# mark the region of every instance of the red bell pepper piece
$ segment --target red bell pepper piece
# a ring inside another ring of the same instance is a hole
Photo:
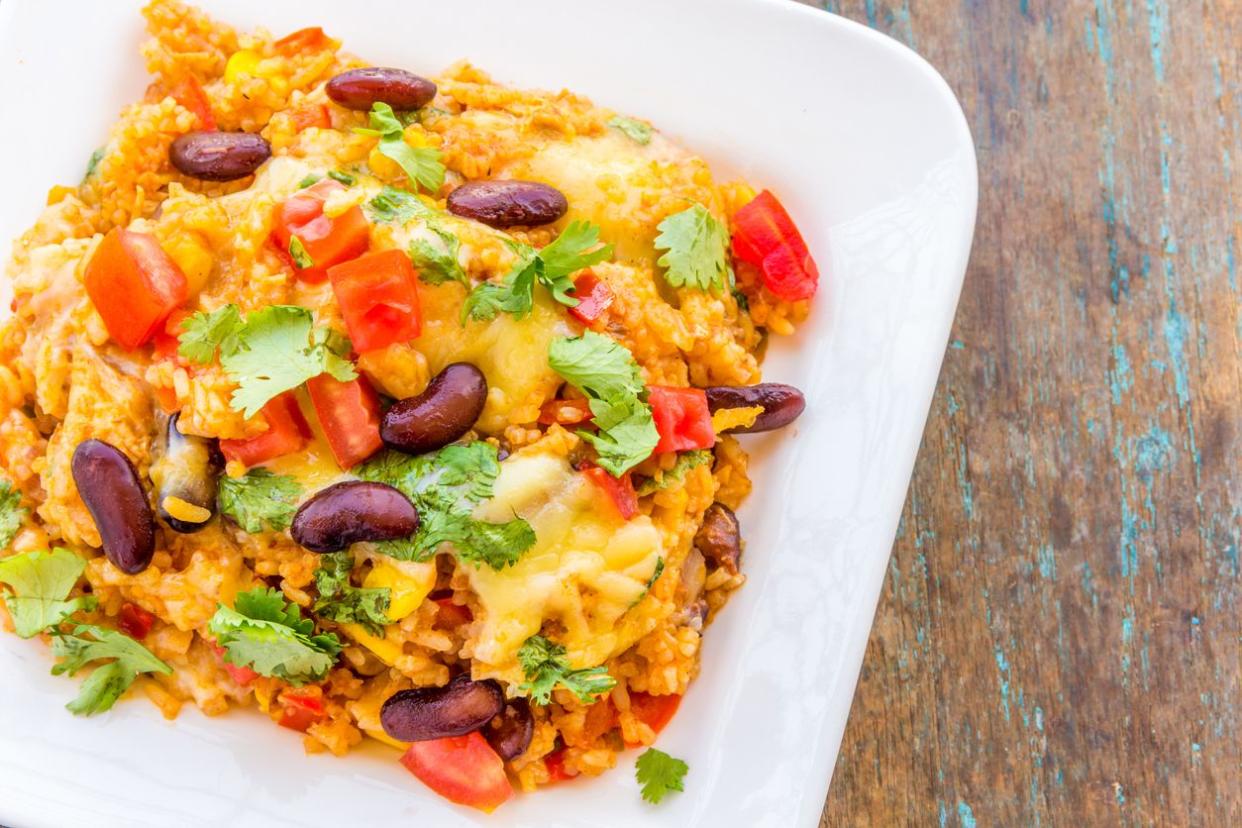
[[[715,444],[715,435],[705,391],[699,388],[681,387],[651,386],[648,390],[648,399],[660,440],[655,449],[655,453],[710,448]]]
[[[324,203],[333,192],[344,188],[342,184],[330,178],[325,178],[291,196],[276,208],[272,237],[276,248],[289,261],[290,240],[296,235],[312,262],[311,266],[304,268],[294,267],[299,280],[319,284],[325,279],[328,268],[361,255],[369,245],[369,225],[360,207],[356,205],[333,219],[323,214]]]
[[[632,714],[641,721],[650,727],[656,734],[660,733],[673,717],[680,705],[683,696],[674,694],[664,695],[653,695],[638,691],[630,691],[629,696]],[[627,748],[636,746],[627,743]]]
[[[249,467],[301,450],[311,436],[311,431],[292,392],[285,392],[267,403],[261,411],[269,426],[268,430],[252,438],[223,440],[219,443],[221,451],[227,460],[240,462]]]
[[[117,228],[109,232],[96,249],[85,269],[84,280],[87,292],[105,324],[112,339],[125,348],[133,349],[149,341],[164,324],[169,315],[187,299],[187,281],[180,268],[165,252],[153,236]]]
[[[415,273],[409,258],[402,250],[393,249],[367,255],[330,268],[328,274],[354,348],[359,353],[382,348],[418,337],[421,332],[421,312]]]
[[[326,718],[326,710],[323,703],[322,692],[319,687],[305,687],[282,692],[279,697],[283,709],[277,724],[290,729],[305,732],[312,725]]]
[[[330,46],[332,42],[321,27],[305,27],[275,41],[273,45],[277,52],[288,55],[306,52],[321,51]]]
[[[557,782],[569,780],[575,778],[576,774],[570,773],[565,767],[565,755],[566,748],[562,747],[544,757],[545,766],[548,772],[550,782]]]
[[[607,308],[611,305],[614,299],[614,295],[609,285],[602,281],[588,270],[576,279],[573,296],[579,300],[577,305],[569,309],[570,313],[585,324],[590,325],[599,319]]]
[[[445,627],[454,628],[469,623],[474,619],[469,607],[453,603],[451,595],[432,599],[437,605],[437,616],[436,621]]]
[[[127,635],[138,640],[145,638],[150,631],[155,621],[155,616],[136,604],[126,602],[122,606],[118,616],[118,628]]]
[[[738,258],[758,267],[763,275],[765,285],[773,295],[788,302],[811,298],[816,291],[819,276],[817,267],[802,236],[785,209],[770,191],[765,190],[734,214],[733,252]]]
[[[480,732],[476,730],[464,735],[414,742],[401,759],[402,764],[413,774],[434,791],[450,801],[491,812],[513,795],[512,786],[505,773],[503,760],[494,751]]]
[[[623,519],[627,521],[634,517],[638,512],[637,495],[632,483],[631,477],[629,472],[624,473],[620,478],[614,477],[604,469],[590,463],[585,463],[582,468],[582,473],[593,483],[606,493]]]
[[[319,421],[334,457],[341,468],[347,470],[378,451],[383,445],[380,436],[380,402],[370,383],[362,375],[349,382],[341,382],[324,373],[308,381],[307,388]]]
[[[192,75],[186,75],[171,91],[171,96],[183,107],[195,115],[198,121],[198,129],[204,131],[217,131],[217,125],[206,94],[197,78]]]

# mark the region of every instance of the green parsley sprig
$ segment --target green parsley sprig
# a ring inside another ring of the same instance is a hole
[[[375,102],[369,114],[370,128],[355,128],[355,132],[379,137],[378,149],[381,153],[397,163],[405,173],[412,185],[417,184],[434,194],[442,187],[445,175],[445,168],[441,161],[441,154],[437,149],[428,147],[414,148],[404,141],[404,125],[388,103]]]
[[[296,511],[302,488],[294,477],[287,475],[279,475],[257,466],[239,477],[222,476],[219,481],[217,501],[220,513],[231,518],[245,531],[252,534],[263,531],[265,527],[271,531],[281,531],[288,528]]]
[[[89,662],[113,658],[109,663],[96,667],[82,684],[77,697],[65,706],[76,715],[90,715],[108,710],[142,673],[172,674],[172,668],[135,640],[117,631],[89,624],[77,624],[72,634],[55,634],[52,643],[52,654],[63,660],[51,669],[54,675],[65,674],[74,675]]]
[[[391,223],[403,225],[415,217],[427,217],[437,212],[425,204],[413,193],[386,185],[383,189],[366,204],[366,212],[373,223]]]
[[[646,122],[625,116],[616,115],[607,122],[609,126],[621,132],[636,143],[645,146],[650,143],[653,131],[652,126]]]
[[[228,663],[252,669],[261,675],[278,677],[295,685],[321,680],[332,667],[341,649],[340,640],[332,633],[314,635],[314,621],[302,617],[296,604],[285,602],[281,593],[275,589],[261,587],[238,593],[233,608],[220,605],[208,624],[209,630],[225,650],[224,658]]]
[[[382,628],[392,623],[387,614],[391,599],[391,591],[388,587],[374,588],[361,588],[353,586],[350,580],[354,562],[353,554],[348,550],[319,556],[319,567],[313,576],[319,597],[311,610],[318,616],[342,623],[358,623],[374,634],[381,634]]]
[[[18,637],[29,638],[66,621],[74,612],[93,610],[97,604],[95,597],[87,595],[69,599],[69,595],[85,568],[86,562],[68,549],[56,548],[49,552],[33,551],[0,559],[0,582],[9,586],[13,591],[2,594]]]
[[[572,669],[566,654],[566,649],[537,634],[527,639],[518,651],[517,657],[526,679],[518,688],[529,695],[533,703],[547,705],[550,701],[552,692],[558,685],[570,691],[583,703],[592,703],[599,694],[607,692],[616,685],[616,681],[602,665],[590,668]]]
[[[642,785],[642,796],[645,801],[656,804],[662,801],[670,791],[684,791],[684,778],[688,771],[687,763],[655,748],[648,748],[636,761],[636,781]]]
[[[0,480],[0,548],[8,547],[17,533],[28,514],[28,510],[21,505],[22,495],[8,480]]]
[[[658,259],[658,264],[665,268],[664,279],[673,287],[691,287],[703,290],[720,290],[732,282],[728,256],[729,238],[728,228],[699,203],[684,210],[666,217],[658,226],[660,232],[654,242],[655,248],[668,251]]]
[[[714,453],[709,449],[700,449],[679,453],[672,467],[663,471],[657,476],[642,481],[636,488],[636,494],[640,497],[652,494],[682,482],[687,472],[696,467],[712,462]]]

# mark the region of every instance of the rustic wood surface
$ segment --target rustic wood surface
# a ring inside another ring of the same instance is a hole
[[[823,820],[824,826],[1242,825],[1242,758],[1239,746],[1239,526],[1242,522],[1242,357],[1238,260],[1242,253],[1242,0],[827,0],[816,4],[890,34],[919,51],[943,73],[963,104],[980,156],[980,208],[972,259]]]

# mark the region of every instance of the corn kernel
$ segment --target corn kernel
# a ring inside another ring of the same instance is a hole
[[[720,409],[712,415],[712,422],[713,430],[718,434],[730,428],[743,427],[750,427],[764,410],[762,406],[751,406],[749,407]]]
[[[182,231],[164,242],[163,247],[168,254],[180,268],[186,277],[188,296],[192,297],[201,292],[210,276],[214,263],[213,258],[201,234],[190,231]]]
[[[162,509],[171,517],[182,522],[198,524],[204,523],[210,519],[212,515],[211,511],[207,509],[174,496],[167,496],[161,502]]]
[[[379,659],[391,667],[402,654],[401,647],[385,638],[378,637],[373,635],[360,625],[355,623],[342,624],[342,629],[357,643],[372,651]]]
[[[416,565],[418,569],[414,574],[384,562],[378,562],[364,580],[364,588],[388,588],[390,592],[390,602],[387,615],[394,621],[398,621],[414,612],[422,603],[434,587],[436,578],[436,570],[434,564],[429,563]]]
[[[232,84],[236,83],[241,76],[246,75],[255,76],[260,59],[258,54],[250,50],[241,50],[231,55],[227,62],[224,74],[225,83]]]

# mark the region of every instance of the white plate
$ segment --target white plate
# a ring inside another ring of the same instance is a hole
[[[739,515],[748,541],[744,567],[750,579],[706,635],[702,671],[658,746],[690,763],[685,792],[654,807],[640,801],[629,752],[613,773],[517,797],[491,817],[441,801],[401,768],[396,753],[377,746],[344,759],[303,755],[299,737],[243,712],[208,721],[191,708],[169,724],[144,699],[127,700],[109,714],[79,720],[61,707],[75,693],[68,679],[50,677],[46,647],[0,635],[0,822],[19,828],[76,826],[494,825],[541,826],[814,826],[820,814],[968,258],[977,196],[975,160],[966,122],[947,85],[926,62],[895,42],[845,20],[782,0],[629,0],[624,4],[579,0],[484,2],[202,0],[202,5],[234,25],[284,32],[319,23],[368,60],[430,73],[464,56],[513,85],[574,89],[612,108],[645,117],[692,149],[777,192],[804,232],[825,274],[812,317],[795,338],[774,341],[764,377],[793,383],[807,391],[808,409],[791,431],[748,439],[756,490]],[[6,170],[0,209],[0,249],[33,221],[51,184],[76,182],[122,104],[140,98],[147,81],[137,49],[143,35],[137,0],[103,3],[6,0],[0,6],[0,148]]]

